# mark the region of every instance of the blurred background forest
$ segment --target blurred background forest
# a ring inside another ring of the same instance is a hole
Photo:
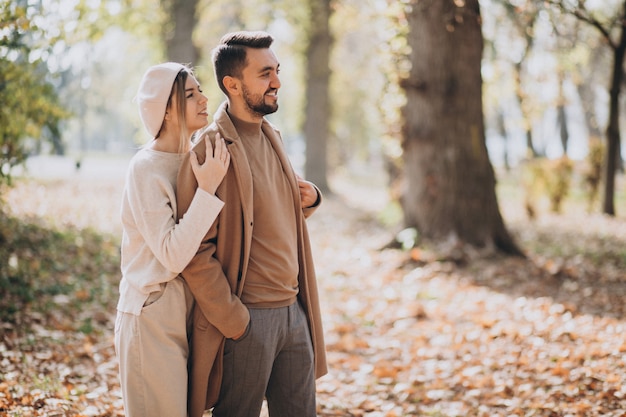
[[[328,179],[339,172],[378,172],[389,179],[390,186],[405,170],[413,120],[410,108],[420,108],[409,100],[415,78],[427,79],[446,69],[434,64],[436,52],[419,50],[422,44],[433,44],[434,37],[415,35],[422,26],[418,15],[434,1],[278,0],[215,1],[195,0],[109,0],[1,1],[0,51],[2,156],[0,175],[5,180],[28,155],[63,155],[79,165],[88,156],[105,154],[128,155],[146,139],[132,101],[141,75],[148,66],[166,59],[193,64],[214,109],[223,100],[211,73],[210,52],[223,33],[236,29],[267,30],[276,37],[275,48],[282,67],[281,111],[271,117],[281,129],[295,164],[324,189],[329,189]],[[449,60],[462,56],[459,51],[477,49],[480,53],[478,91],[483,101],[467,102],[464,108],[447,107],[459,118],[477,105],[483,109],[479,116],[480,140],[486,142],[491,165],[507,170],[527,164],[531,182],[547,182],[554,202],[568,185],[585,187],[594,210],[615,214],[613,192],[621,195],[625,191],[615,186],[615,176],[623,172],[619,123],[623,116],[623,99],[624,3],[618,0],[575,1],[565,0],[484,0],[479,2],[453,1],[449,10],[441,10],[440,26],[447,32],[464,32],[459,22],[480,19],[482,44],[449,39],[431,48],[451,50]],[[527,210],[534,211],[535,189],[527,185]],[[410,181],[395,191],[402,193],[424,186]],[[461,145],[441,145],[440,154],[448,148],[465,150]],[[456,142],[469,142],[467,131]],[[426,66],[416,75],[416,63]]]

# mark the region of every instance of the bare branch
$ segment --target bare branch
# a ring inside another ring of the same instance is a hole
[[[546,0],[547,4],[557,7],[564,13],[569,14],[581,21],[590,25],[598,30],[606,40],[612,49],[616,49],[618,46],[616,42],[611,38],[610,31],[611,24],[606,27],[586,9],[584,1],[580,1],[577,6],[570,4],[564,0]],[[621,19],[616,19],[616,22],[624,20],[622,15]]]

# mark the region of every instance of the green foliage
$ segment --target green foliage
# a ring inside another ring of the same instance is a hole
[[[114,240],[90,230],[82,230],[70,229],[61,231],[48,228],[34,220],[26,221],[14,218],[0,212],[0,259],[8,261],[0,263],[0,320],[4,322],[22,323],[36,311],[45,315],[62,315],[81,331],[88,332],[92,329],[91,318],[78,318],[79,312],[87,310],[86,305],[112,310],[117,297],[117,284],[119,277],[119,249]]]
[[[523,183],[525,191],[525,205],[527,213],[530,218],[534,218],[537,213],[537,207],[539,200],[542,196],[547,196],[550,202],[550,208],[553,213],[561,213],[562,204],[564,200],[570,193],[573,175],[573,162],[565,156],[554,160],[543,158],[538,158],[530,160],[525,166],[524,171]]]
[[[588,204],[587,208],[590,213],[594,203],[597,199],[601,183],[603,162],[604,158],[605,148],[604,142],[600,138],[592,137],[589,141],[589,151],[586,160],[587,166],[583,173],[584,184],[588,191]]]
[[[564,156],[549,163],[547,168],[551,174],[546,177],[547,182],[546,186],[551,204],[551,210],[555,213],[560,213],[563,200],[569,195],[572,181],[573,165],[572,161],[566,156]]]
[[[537,205],[541,195],[543,194],[545,183],[544,177],[545,173],[539,159],[530,159],[523,168],[523,175],[522,179],[524,191],[524,204],[528,217],[532,219],[536,217],[537,213]]]
[[[59,132],[58,123],[69,115],[60,106],[56,91],[47,79],[48,75],[45,64],[41,58],[35,58],[43,55],[44,49],[33,49],[33,42],[39,29],[31,22],[28,9],[9,2],[0,1],[0,101],[1,105],[0,110],[0,184],[10,182],[10,172],[11,168],[22,163],[28,154],[46,134],[52,140]]]

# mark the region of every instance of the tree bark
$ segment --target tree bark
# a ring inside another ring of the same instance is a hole
[[[559,128],[559,134],[563,150],[563,155],[567,157],[569,137],[569,132],[567,123],[566,100],[564,92],[564,74],[561,72],[559,72],[559,93],[557,107],[557,124]]]
[[[515,83],[515,96],[518,102],[523,121],[523,125],[526,142],[527,157],[536,158],[540,156],[540,154],[534,145],[531,117],[528,110],[527,111],[528,106],[526,103],[526,94],[522,85],[521,79],[522,75],[522,60],[518,63],[515,63],[514,67],[515,75],[514,79]]]
[[[614,200],[615,196],[615,176],[621,159],[619,121],[620,104],[619,100],[624,74],[624,59],[626,52],[626,0],[622,3],[620,14],[609,20],[613,23],[606,26],[589,13],[583,4],[573,5],[562,0],[553,0],[549,2],[565,12],[588,24],[599,31],[613,51],[613,59],[612,74],[609,89],[609,118],[606,133],[607,142],[605,162],[603,213],[614,216],[615,212]],[[619,31],[619,41],[614,41],[611,35]]]
[[[308,44],[306,48],[306,83],[304,132],[306,144],[305,177],[314,183],[324,192],[330,192],[327,179],[327,144],[329,132],[330,106],[329,96],[330,66],[330,53],[332,45],[332,37],[330,32],[329,23],[331,15],[331,0],[308,0],[310,18],[308,36]]]
[[[169,18],[166,22],[163,29],[163,34],[165,42],[167,59],[171,61],[186,64],[196,65],[199,60],[199,51],[193,42],[193,32],[197,23],[196,8],[199,0],[160,0],[163,8]]]
[[[508,148],[509,144],[509,139],[505,121],[504,111],[501,107],[497,111],[496,120],[498,132],[502,139],[503,143],[503,160],[506,171],[510,171],[511,166],[510,163],[509,152]]]
[[[407,226],[416,227],[421,237],[435,241],[457,240],[473,246],[497,249],[510,254],[522,255],[521,251],[508,233],[499,210],[495,189],[495,176],[487,151],[483,120],[481,63],[483,46],[479,0],[468,0],[461,4],[452,0],[413,0],[408,17],[410,31],[408,38],[412,68],[408,79],[402,83],[407,99],[403,112],[403,144],[407,189],[403,203]]]
[[[622,8],[621,30],[620,41],[614,48],[614,58],[610,90],[609,122],[607,129],[607,150],[605,164],[605,189],[603,207],[603,213],[610,215],[615,216],[614,194],[615,190],[615,179],[618,163],[620,159],[620,144],[619,109],[620,111],[619,99],[624,71],[623,67],[626,48],[626,23],[624,19],[626,16],[626,0]]]
[[[539,10],[535,7],[530,7],[526,8],[522,11],[508,0],[501,2],[505,9],[512,23],[517,29],[520,36],[525,42],[523,53],[517,62],[513,65],[514,69],[515,95],[520,109],[526,141],[527,157],[534,158],[541,156],[534,143],[532,127],[533,122],[531,113],[529,109],[530,104],[523,83],[524,64],[531,52],[533,48],[535,40],[532,33],[539,15]]]
[[[603,63],[601,56],[604,51],[599,46],[592,49],[588,65],[581,66],[577,69],[581,73],[581,79],[576,86],[584,114],[585,123],[588,129],[589,138],[596,138],[600,139],[603,135],[602,130],[598,123],[597,113],[595,108],[596,98],[594,81],[603,76],[599,72]]]

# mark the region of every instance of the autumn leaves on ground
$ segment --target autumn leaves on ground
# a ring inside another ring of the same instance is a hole
[[[626,219],[608,218],[565,208],[562,215],[542,213],[531,223],[523,215],[516,199],[500,201],[506,223],[530,257],[526,259],[491,256],[451,247],[444,251],[385,249],[399,230],[394,226],[384,226],[387,196],[383,189],[364,188],[363,184],[338,180],[333,183],[338,195],[326,199],[322,208],[309,220],[321,290],[330,373],[318,381],[318,415],[326,416],[626,416],[626,320],[624,302],[626,291]],[[0,346],[0,416],[123,416],[112,339],[117,271],[116,245],[121,178],[94,181],[79,176],[67,181],[21,182],[6,193],[0,231],[0,246],[9,260],[0,268],[13,273],[29,266],[49,269],[45,279],[59,279],[56,290],[41,291],[28,305],[16,305],[9,320],[4,298]],[[38,247],[47,246],[51,259],[39,256]],[[17,297],[3,280],[2,294]]]

